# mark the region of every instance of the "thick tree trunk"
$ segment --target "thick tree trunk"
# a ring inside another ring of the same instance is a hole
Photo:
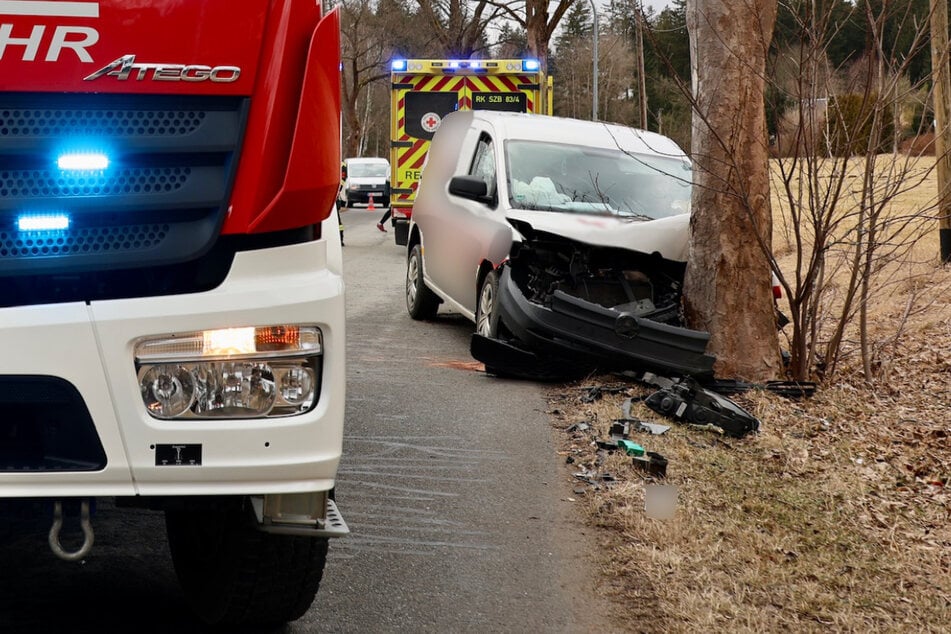
[[[693,115],[692,156],[695,165],[689,260],[685,286],[685,312],[691,326],[711,332],[710,350],[718,359],[715,369],[718,376],[760,380],[776,378],[781,371],[772,296],[769,258],[772,227],[770,205],[767,138],[764,104],[765,64],[777,12],[777,0],[687,0],[687,19],[692,55],[695,107]]]
[[[553,13],[549,13],[549,0],[525,0],[525,18],[523,24],[526,30],[526,34],[529,51],[540,62],[543,78],[540,88],[540,98],[542,102],[539,111],[545,114],[552,114],[548,109],[548,91],[547,86],[548,64],[549,43],[556,27],[572,4],[572,0],[558,0]]]
[[[357,102],[360,91],[351,78],[344,77],[343,93],[341,103],[342,115],[346,124],[345,128],[349,132],[343,140],[343,146],[344,158],[359,156],[359,145],[362,132],[362,124],[357,110],[358,106]]]
[[[931,51],[933,74],[933,96],[936,134],[935,139],[936,167],[938,187],[939,237],[940,255],[942,263],[951,263],[951,154],[951,104],[951,74],[949,70],[948,47],[948,0],[931,0]]]
[[[526,8],[527,15],[526,20],[526,33],[529,52],[540,62],[543,77],[547,77],[548,46],[549,40],[547,5],[536,2],[528,2]],[[542,81],[539,90],[539,96],[541,103],[540,112],[547,114],[553,114],[547,111],[547,81]]]

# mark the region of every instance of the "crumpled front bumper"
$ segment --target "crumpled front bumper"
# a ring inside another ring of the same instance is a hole
[[[668,325],[614,310],[556,291],[549,307],[529,301],[512,278],[510,267],[504,267],[500,281],[498,301],[501,321],[517,340],[514,344],[473,338],[472,354],[487,365],[505,371],[511,363],[517,374],[529,374],[524,369],[534,365],[567,364],[565,374],[571,374],[570,369],[581,367],[596,367],[603,370],[646,370],[664,374],[689,375],[702,379],[712,377],[715,357],[705,352],[709,333]],[[554,375],[556,368],[549,367],[549,373]]]

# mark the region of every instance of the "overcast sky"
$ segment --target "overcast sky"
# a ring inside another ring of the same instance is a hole
[[[661,12],[659,11],[670,4],[670,0],[643,0],[643,4],[645,8],[650,7],[654,9],[656,13]]]

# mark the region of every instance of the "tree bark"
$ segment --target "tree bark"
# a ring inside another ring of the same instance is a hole
[[[638,127],[644,130],[649,130],[648,115],[648,101],[646,89],[646,80],[643,33],[645,16],[640,1],[635,7],[636,14],[635,39],[636,65],[637,69],[639,115],[638,122]]]
[[[526,0],[525,7],[524,20],[516,20],[525,28],[529,51],[540,63],[543,78],[541,83],[539,95],[542,102],[540,112],[547,114],[553,114],[547,110],[548,98],[547,80],[548,68],[549,44],[554,31],[572,3],[572,0],[558,0],[553,14],[549,14],[549,0]]]
[[[931,48],[933,83],[933,98],[935,118],[935,144],[939,205],[939,240],[941,263],[951,263],[951,157],[948,152],[951,148],[951,81],[951,72],[948,55],[948,0],[931,0]]]
[[[692,55],[694,98],[692,149],[694,180],[689,259],[685,284],[685,314],[690,325],[711,332],[709,351],[717,356],[716,375],[758,381],[776,378],[781,370],[771,287],[770,257],[772,225],[769,184],[769,160],[764,102],[766,60],[777,12],[777,0],[687,0],[687,19]]]

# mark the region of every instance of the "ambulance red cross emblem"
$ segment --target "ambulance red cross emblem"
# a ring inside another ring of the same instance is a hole
[[[441,122],[441,117],[437,114],[433,112],[429,112],[424,115],[421,120],[422,128],[427,132],[431,133],[435,132]]]

